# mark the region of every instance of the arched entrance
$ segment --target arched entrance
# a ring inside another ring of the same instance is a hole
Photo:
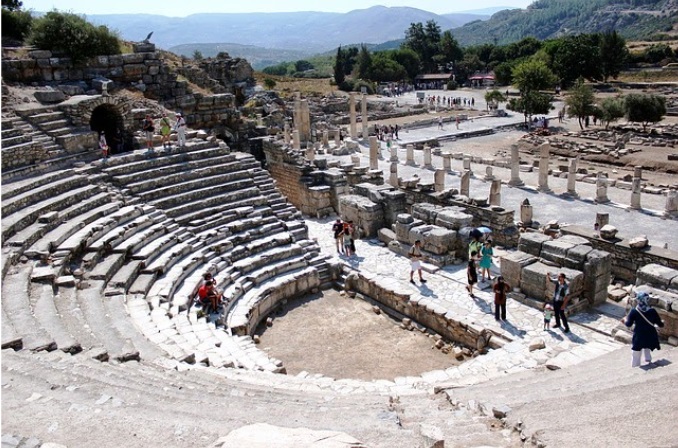
[[[104,132],[109,148],[109,153],[118,153],[131,150],[133,149],[133,144],[132,135],[125,129],[123,117],[114,105],[110,104],[103,104],[98,106],[92,111],[89,123],[91,129],[97,133]]]

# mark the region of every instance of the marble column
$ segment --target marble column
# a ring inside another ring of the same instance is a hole
[[[596,180],[596,194],[595,203],[606,203],[610,201],[607,195],[607,191],[608,187],[607,177],[603,176],[603,172],[598,172]]]
[[[368,123],[367,100],[367,96],[364,94],[362,94],[361,103],[362,135],[362,139],[367,139],[369,134],[368,129]]]
[[[501,206],[501,180],[493,179],[490,188],[489,201],[490,206]]]
[[[352,155],[351,156],[351,162],[354,167],[360,167],[361,159],[362,158],[358,155],[354,155],[356,154]]]
[[[306,159],[308,159],[310,161],[316,160],[315,159],[315,149],[312,145],[308,144],[305,151]]]
[[[398,156],[398,150],[397,145],[392,145],[390,149],[390,160],[391,162],[395,162],[397,163],[399,161]]]
[[[322,134],[322,142],[324,150],[329,148],[329,134],[328,130],[324,130]]]
[[[525,199],[521,204],[521,210],[520,208],[521,217],[521,221],[525,226],[529,226],[532,224],[533,216],[533,209],[531,204],[530,204],[528,199]]]
[[[295,129],[293,132],[293,149],[298,150],[302,149],[301,148],[301,146],[300,135],[299,130]]]
[[[284,123],[284,141],[286,145],[290,145],[291,140],[290,131],[290,126],[288,122],[286,120]]]
[[[441,169],[439,169],[435,171],[434,176],[435,192],[440,192],[444,191],[445,187],[445,181],[446,171]]]
[[[427,169],[433,169],[432,160],[432,148],[427,145],[423,147],[424,163],[424,168]]]
[[[550,154],[550,145],[547,143],[543,143],[540,148],[539,168],[538,185],[538,191],[543,192],[549,192],[551,191],[548,185],[549,158]]]
[[[515,144],[511,146],[511,162],[510,160],[511,168],[511,178],[508,185],[515,186],[523,186],[524,184],[520,177],[520,169],[519,148]]]
[[[637,165],[634,169],[634,173],[632,183],[631,203],[630,206],[633,209],[641,209],[641,191],[642,171],[642,167]]]
[[[355,97],[355,93],[351,92],[349,95],[349,104],[350,126],[350,136],[353,140],[357,140],[357,131],[356,112]]]
[[[568,169],[567,184],[567,192],[570,196],[577,197],[578,195],[576,191],[576,174],[577,168],[578,158],[572,158],[570,162]]]
[[[410,144],[409,143],[406,147],[406,157],[407,157],[406,161],[406,165],[412,166],[416,166],[416,163],[414,157],[414,145]]]
[[[341,146],[341,131],[338,127],[335,131],[334,129],[334,135],[335,147],[338,148]]]
[[[379,143],[376,136],[370,136],[369,139],[370,147],[370,151],[369,155],[370,159],[370,170],[378,170]]]
[[[484,179],[486,181],[491,181],[495,180],[495,178],[493,174],[493,167],[491,166],[487,166],[486,169],[486,173]]]
[[[299,127],[301,140],[305,142],[312,140],[311,139],[310,112],[309,103],[307,99],[300,100],[300,116],[301,122]]]
[[[678,192],[673,187],[667,191],[667,194],[664,214],[667,216],[671,216],[675,215],[678,211]]]
[[[471,166],[472,156],[471,155],[464,154],[463,157],[463,170],[466,171],[473,171],[471,170]]]
[[[469,197],[470,193],[470,182],[471,172],[468,170],[464,170],[461,176],[460,194],[463,196]]]
[[[395,188],[399,188],[398,173],[398,165],[395,161],[390,164],[390,171],[389,184]]]
[[[452,155],[449,153],[444,153],[442,154],[443,162],[443,169],[447,172],[448,172],[452,171],[451,164]]]

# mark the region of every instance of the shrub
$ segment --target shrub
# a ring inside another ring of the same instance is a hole
[[[374,84],[368,81],[360,79],[360,80],[355,81],[353,85],[353,91],[359,92],[362,90],[362,86],[366,88],[367,94],[374,94],[376,91]]]
[[[454,80],[449,80],[447,84],[447,89],[450,90],[456,90],[458,87],[458,85],[456,81]]]
[[[35,20],[29,42],[39,48],[68,56],[76,63],[97,55],[120,54],[120,41],[116,34],[112,32],[105,26],[95,26],[88,22],[84,18],[74,14],[51,11],[41,18]]]
[[[13,39],[19,42],[23,42],[25,38],[29,35],[31,30],[33,19],[30,13],[31,12],[19,10],[10,10],[2,7],[2,37],[5,38]]]

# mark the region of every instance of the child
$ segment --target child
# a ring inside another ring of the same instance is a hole
[[[468,287],[466,288],[469,293],[470,297],[475,297],[473,293],[473,285],[477,283],[478,279],[477,278],[477,274],[475,261],[478,254],[475,250],[471,252],[468,263],[467,272]]]
[[[549,305],[547,302],[544,306],[544,331],[548,331],[550,327],[550,322],[553,315],[553,308],[550,303]]]

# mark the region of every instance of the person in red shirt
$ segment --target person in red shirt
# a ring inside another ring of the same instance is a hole
[[[198,293],[198,298],[206,313],[209,314],[217,311],[219,306],[221,302],[221,296],[216,289],[213,281],[207,280],[204,285],[199,288]]]

